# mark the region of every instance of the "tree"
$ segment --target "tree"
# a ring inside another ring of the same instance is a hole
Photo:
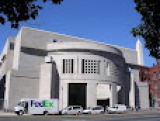
[[[42,10],[43,7],[40,5],[38,5],[38,0],[0,0],[0,24],[4,25],[7,21],[11,23],[11,28],[18,28],[19,24],[19,22],[24,21],[30,20],[31,19],[35,20],[38,15],[39,10]],[[43,4],[44,3],[48,1],[50,1],[54,4],[59,4],[64,0],[42,0]]]
[[[151,56],[157,59],[160,59],[160,0],[134,0],[135,4],[136,2],[136,6],[135,8],[138,13],[142,16],[141,21],[141,22],[137,27],[133,28],[132,29],[131,31],[134,37],[139,36],[143,38],[145,42],[145,46],[150,52],[150,56]]]

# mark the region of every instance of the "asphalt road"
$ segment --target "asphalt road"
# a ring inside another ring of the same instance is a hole
[[[76,116],[78,117],[74,116],[22,116],[18,117],[20,116],[8,117],[0,117],[0,121],[160,121],[160,113],[158,114],[142,114],[126,115],[101,115],[93,116],[95,115],[89,116]]]

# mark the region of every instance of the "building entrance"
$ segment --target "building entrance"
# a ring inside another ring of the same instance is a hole
[[[75,83],[70,83],[69,86],[69,105],[80,105],[84,108],[86,108],[86,90],[87,84],[85,83],[77,83],[79,84]]]

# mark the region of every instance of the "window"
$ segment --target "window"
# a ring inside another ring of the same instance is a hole
[[[10,49],[14,49],[14,43],[12,42],[10,42]]]
[[[57,42],[58,41],[54,39],[53,42]]]
[[[157,83],[155,81],[154,88],[157,89]]]
[[[92,60],[82,59],[82,73],[89,73],[93,74],[94,73],[99,74],[100,72],[100,61],[98,60]]]
[[[111,63],[109,61],[107,64],[107,70],[106,68],[107,72],[107,75],[110,76]]]
[[[73,73],[73,59],[63,59],[63,73]]]
[[[157,73],[155,71],[153,74],[153,79],[156,80],[157,78]]]
[[[119,66],[113,63],[109,62],[107,63],[107,67],[106,71],[108,76],[112,75],[117,76],[119,76],[119,72],[120,70]]]
[[[158,96],[157,92],[156,94],[155,92],[155,98],[159,97]]]
[[[73,107],[73,111],[74,110],[80,109],[80,107]]]

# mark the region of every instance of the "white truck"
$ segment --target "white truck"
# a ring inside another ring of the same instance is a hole
[[[30,114],[42,114],[46,115],[51,114],[59,114],[59,103],[58,99],[21,99],[21,100],[18,104],[18,106],[14,107],[14,110],[17,115]]]

